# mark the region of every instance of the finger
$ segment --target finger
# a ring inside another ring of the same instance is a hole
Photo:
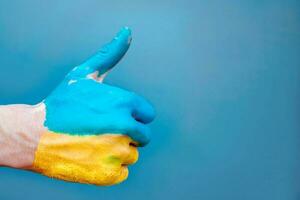
[[[154,120],[155,116],[155,111],[153,107],[147,100],[140,96],[136,95],[135,95],[134,99],[135,98],[134,102],[135,102],[132,112],[132,117],[136,120],[140,122],[145,124],[149,123]]]
[[[151,132],[149,127],[147,126],[146,125],[134,120],[133,122],[132,120],[132,125],[130,126],[129,127],[125,133],[127,135],[133,140],[138,143],[136,144],[141,147],[147,145],[150,141]]]
[[[104,74],[115,66],[121,59],[124,56],[128,49],[130,45],[131,39],[131,31],[129,28],[125,27],[124,26],[114,38],[111,42],[105,45],[93,56],[77,67],[73,69],[70,73],[70,75],[73,79],[86,77],[90,74],[95,73],[97,70],[97,75],[100,76]]]
[[[120,30],[120,31],[113,40],[109,43],[103,46],[98,53],[90,58],[81,65],[86,66],[98,71],[100,76],[109,70],[120,61],[123,56],[124,56],[128,49],[131,41],[131,31],[129,28],[125,27]]]
[[[129,116],[127,115],[125,111],[122,115],[120,112],[117,119],[115,115],[109,115],[104,118],[106,119],[98,120],[98,127],[100,124],[101,130],[98,130],[98,134],[99,132],[108,133],[116,133],[128,135],[132,140],[136,142],[138,146],[145,146],[150,140],[150,128],[146,126],[146,125],[135,120]]]

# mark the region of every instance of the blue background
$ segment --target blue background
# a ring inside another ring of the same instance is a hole
[[[299,113],[300,75],[300,1],[274,1],[261,0],[254,1],[179,0],[125,1],[75,0],[27,1],[0,0],[0,104],[21,103],[37,103],[47,96],[63,78],[66,73],[96,51],[101,45],[111,39],[121,26],[127,25],[133,29],[133,42],[128,54],[108,78],[107,82],[136,92],[146,97],[155,105],[158,115],[155,122],[151,125],[153,132],[152,142],[145,148],[141,149],[139,162],[131,168],[129,179],[120,185],[109,187],[100,187],[70,183],[54,180],[29,172],[5,168],[0,168],[0,199],[45,199],[104,200],[117,199],[143,200],[152,199],[256,200],[300,200],[300,132]]]

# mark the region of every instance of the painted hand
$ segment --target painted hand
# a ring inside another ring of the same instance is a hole
[[[79,66],[74,68],[66,77],[65,79],[51,95],[44,100],[46,111],[46,120],[44,125],[52,132],[43,135],[37,150],[33,169],[49,176],[71,181],[104,185],[114,184],[122,181],[127,178],[128,172],[127,165],[136,162],[138,154],[135,146],[144,146],[150,141],[149,128],[145,125],[152,121],[155,115],[153,108],[146,100],[132,92],[101,83],[107,73],[123,56],[129,47],[131,40],[131,31],[127,28],[123,28],[111,42],[103,47],[98,53]]]
[[[103,47],[98,53],[79,66],[74,68],[66,77],[59,87],[45,100],[46,110],[46,120],[45,124],[48,129],[55,132],[66,133],[74,135],[97,135],[105,133],[119,133],[127,135],[135,141],[138,145],[143,146],[150,142],[149,128],[145,125],[153,120],[155,114],[152,106],[143,98],[134,93],[102,83],[103,80],[108,71],[123,57],[129,47],[131,40],[131,31],[127,28],[123,28],[111,42]]]

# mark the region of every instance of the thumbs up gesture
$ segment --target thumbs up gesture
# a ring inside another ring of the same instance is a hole
[[[144,146],[149,142],[150,138],[149,128],[145,125],[152,121],[155,114],[152,106],[143,98],[131,92],[103,83],[103,80],[107,74],[121,59],[125,54],[129,47],[131,40],[131,31],[127,28],[123,28],[109,44],[103,46],[98,53],[79,66],[74,68],[66,77],[65,79],[51,95],[45,99],[46,111],[46,119],[45,126],[51,131],[71,134],[76,135],[99,135],[104,133],[123,134],[128,136],[134,140],[137,145]]]
[[[121,182],[127,178],[128,174],[127,166],[137,161],[138,157],[137,147],[146,145],[150,140],[150,131],[147,125],[154,119],[155,115],[154,109],[148,101],[134,93],[104,83],[104,78],[126,53],[130,45],[131,39],[131,31],[127,28],[122,28],[112,41],[104,46],[92,57],[69,72],[60,85],[41,103],[35,106],[11,105],[8,112],[16,110],[23,114],[19,116],[20,125],[26,123],[35,128],[22,128],[29,139],[28,144],[24,144],[17,148],[23,148],[22,152],[27,152],[21,159],[21,155],[13,150],[13,140],[8,148],[12,152],[10,156],[15,156],[16,160],[12,160],[5,163],[5,156],[0,159],[0,164],[8,166],[27,169],[52,177],[68,181],[100,185],[111,185]],[[22,141],[22,136],[18,136],[18,130],[14,140]],[[30,117],[25,116],[25,121],[21,116],[31,112]]]

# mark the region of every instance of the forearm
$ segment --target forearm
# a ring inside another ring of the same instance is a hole
[[[44,105],[42,104],[35,106],[18,104],[14,105],[10,105],[0,106],[0,165],[18,168],[27,168],[31,166],[33,162],[34,158],[34,153],[36,149],[41,135],[44,131],[43,122],[44,118]]]

